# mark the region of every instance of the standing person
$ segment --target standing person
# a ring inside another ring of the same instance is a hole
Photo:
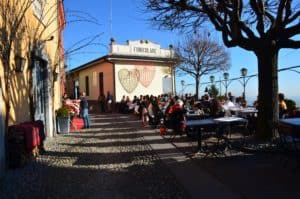
[[[108,90],[107,95],[107,111],[111,113],[112,111],[113,101],[113,97]]]
[[[80,97],[80,114],[82,117],[84,121],[84,128],[89,128],[89,122],[88,107],[88,102],[85,96],[85,92],[82,92],[81,96]]]
[[[105,111],[105,105],[106,99],[104,94],[100,94],[98,98],[100,110],[101,113],[104,113]]]
[[[142,102],[141,100],[140,108],[138,108],[142,111],[140,112],[141,114],[142,124],[144,127],[147,126],[149,119],[148,115],[148,111],[147,106],[148,108],[148,103],[146,97],[147,96],[144,96]]]
[[[228,92],[228,100],[229,100],[234,103],[236,102],[236,98],[233,96],[231,92]]]

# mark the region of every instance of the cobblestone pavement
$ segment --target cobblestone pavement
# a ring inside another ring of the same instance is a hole
[[[21,169],[9,170],[0,183],[0,198],[52,198],[107,198],[111,199],[124,198],[189,198],[188,194],[176,180],[174,176],[160,160],[143,139],[143,135],[137,131],[141,128],[141,123],[131,116],[114,114],[108,114],[104,115],[91,115],[92,128],[85,131],[71,133],[67,135],[60,135],[47,141],[46,146],[47,151],[44,155],[40,155],[37,160],[32,162]]]
[[[299,184],[300,174],[300,167],[299,156],[295,157],[297,155],[289,152],[280,150],[276,146],[273,150],[271,146],[268,150],[248,150],[248,146],[254,143],[259,146],[259,142],[247,138],[244,143],[247,147],[235,147],[230,150],[214,151],[214,150],[201,154],[195,154],[195,150],[197,147],[197,140],[186,136],[178,136],[172,139],[169,135],[164,137],[183,153],[190,157],[200,170],[204,171],[209,174],[222,183],[230,190],[237,194],[244,199],[263,199],[267,198],[278,199],[283,198],[296,199],[300,198]],[[207,147],[206,144],[210,144],[213,140],[209,139],[203,139],[202,146]],[[232,138],[238,137],[240,135],[233,134]]]

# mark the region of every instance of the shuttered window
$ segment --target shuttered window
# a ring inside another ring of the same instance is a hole
[[[89,78],[87,75],[85,78],[85,85],[86,89],[85,87],[86,95],[87,96],[89,96]]]

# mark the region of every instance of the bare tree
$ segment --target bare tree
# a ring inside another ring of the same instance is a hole
[[[227,70],[229,68],[230,64],[229,65],[230,58],[224,47],[220,45],[216,42],[205,32],[202,34],[197,33],[195,34],[191,34],[187,35],[185,39],[180,43],[180,41],[174,49],[176,58],[178,59],[179,63],[176,67],[185,73],[185,74],[189,75],[194,78],[195,82],[195,90],[196,96],[198,99],[199,95],[200,80],[202,76],[223,70]]]
[[[258,126],[258,132],[260,137],[266,139],[271,137],[275,129],[275,124],[278,120],[278,54],[280,49],[285,48],[291,48],[296,49],[300,48],[300,44],[299,37],[294,37],[300,33],[300,12],[299,1],[293,0],[250,0],[248,1],[240,0],[152,0],[144,0],[144,4],[149,12],[154,12],[154,16],[150,19],[161,27],[172,29],[181,29],[198,28],[207,24],[212,24],[217,31],[221,32],[224,44],[228,47],[235,47],[237,46],[252,52],[257,56],[258,64],[259,95],[258,98],[259,103]]]

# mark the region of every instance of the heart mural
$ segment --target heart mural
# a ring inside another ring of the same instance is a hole
[[[150,85],[154,78],[155,74],[155,68],[152,66],[135,66],[136,70],[138,70],[140,76],[139,77],[139,81],[143,86],[147,88]]]
[[[121,69],[120,71],[119,69],[118,76],[119,80],[123,88],[129,93],[130,93],[137,87],[139,80],[139,71],[135,70],[130,71],[126,69]]]

